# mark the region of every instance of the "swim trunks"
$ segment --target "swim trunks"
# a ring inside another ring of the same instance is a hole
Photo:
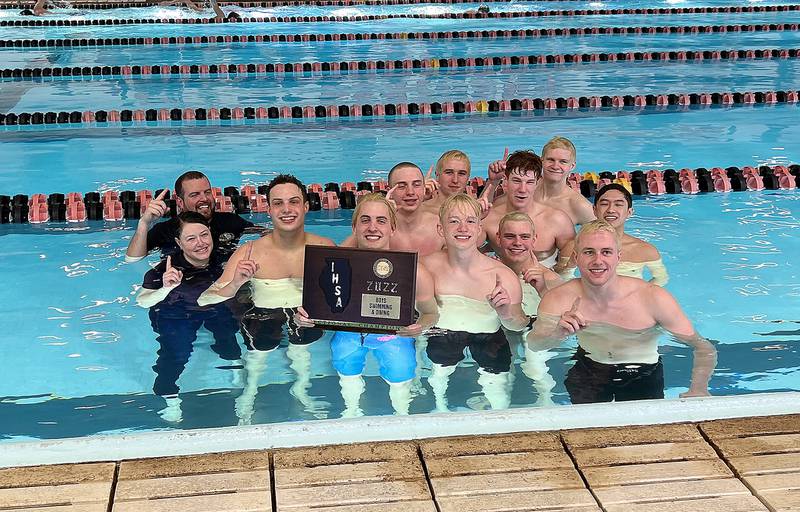
[[[378,363],[381,377],[389,383],[397,383],[409,381],[415,377],[416,364],[415,339],[391,334],[370,334],[338,331],[331,340],[332,362],[334,367],[339,374],[346,376],[360,375],[363,371],[365,366],[367,353],[371,350]]]
[[[502,329],[492,333],[481,333],[477,334],[463,331],[447,331],[443,334],[428,337],[427,354],[429,359],[434,363],[444,366],[454,366],[465,358],[464,349],[468,348],[472,357],[482,370],[496,374],[510,371],[511,353],[509,344]]]
[[[291,345],[307,345],[321,338],[324,334],[321,329],[299,327],[293,320],[295,308],[265,308],[253,307],[243,314],[240,328],[246,347],[250,350],[269,351],[278,347],[285,337]],[[283,326],[286,325],[287,335],[283,336]]]
[[[579,346],[573,358],[576,362],[568,372],[564,383],[573,404],[618,401],[623,401],[664,398],[664,388],[663,365],[660,357],[655,364],[635,363],[605,364],[597,362],[589,358],[586,351]]]

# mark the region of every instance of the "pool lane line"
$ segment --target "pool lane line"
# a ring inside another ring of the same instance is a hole
[[[436,117],[443,118],[467,115],[537,112],[553,112],[565,110],[593,111],[676,107],[686,109],[693,106],[734,106],[764,104],[797,104],[800,97],[799,90],[759,91],[698,93],[565,97],[549,98],[523,98],[492,100],[483,99],[451,102],[422,102],[378,104],[298,105],[243,107],[174,108],[123,110],[25,112],[0,114],[0,126],[55,125],[67,125],[77,127],[100,124],[107,126],[158,126],[173,127],[209,121],[242,124],[252,120],[281,120],[292,121],[308,119],[363,119]]]
[[[277,1],[248,1],[224,0],[217,3],[222,6],[235,6],[247,8],[267,8],[321,6],[343,7],[412,5],[425,4],[462,4],[466,0],[307,0],[299,1],[295,0]],[[74,8],[92,10],[104,10],[126,8],[136,8],[160,6],[164,0],[95,3],[78,0],[69,1]],[[23,2],[19,3],[0,3],[0,9],[21,9],[30,8],[30,2]],[[582,2],[587,0],[526,0],[526,2],[533,3],[562,2]],[[481,0],[481,3],[513,3],[514,0]]]
[[[740,32],[798,31],[800,27],[798,23],[775,24],[701,25],[679,26],[594,27],[558,28],[546,28],[518,30],[448,31],[397,33],[282,34],[234,35],[202,36],[182,36],[70,39],[11,39],[0,40],[0,48],[74,48],[120,46],[150,46],[249,43],[291,43],[390,40],[468,39],[515,39],[604,35],[700,34]]]
[[[220,21],[208,17],[198,18],[136,19],[87,19],[54,20],[46,19],[6,20],[0,21],[0,27],[27,27],[124,25],[139,24],[188,24],[233,23],[318,23],[371,21],[395,19],[494,19],[591,16],[626,15],[664,15],[787,12],[800,10],[800,4],[785,4],[787,5],[699,7],[677,8],[636,8],[561,10],[481,13],[473,12],[434,14],[389,14],[346,16],[293,16],[245,17]]]
[[[772,165],[757,166],[665,169],[569,172],[566,182],[573,189],[589,199],[605,185],[615,183],[623,185],[634,195],[692,194],[716,192],[775,190],[791,190],[800,187],[800,164]],[[120,191],[51,193],[19,194],[0,194],[0,224],[40,224],[52,222],[118,221],[139,219],[152,199],[160,194],[162,190],[141,189]],[[311,183],[306,186],[311,211],[355,208],[358,197],[373,191],[386,193],[389,188],[386,180],[363,180],[356,183],[346,182]],[[218,211],[233,212],[241,215],[267,212],[268,204],[266,197],[268,185],[264,183],[238,186],[214,187],[212,192]],[[466,192],[477,199],[485,187],[485,178],[477,176],[470,179],[466,186]],[[174,198],[166,197],[167,216],[177,216],[177,206]]]
[[[576,64],[606,62],[683,62],[767,59],[794,59],[800,57],[800,48],[784,49],[754,49],[662,51],[527,55],[391,60],[308,62],[293,62],[186,65],[140,65],[33,68],[0,68],[0,78],[13,79],[65,77],[101,77],[116,78],[160,76],[165,77],[219,76],[259,76],[292,74],[310,76],[346,75],[356,73],[375,73],[391,71],[426,70],[442,70],[527,67],[557,64]]]

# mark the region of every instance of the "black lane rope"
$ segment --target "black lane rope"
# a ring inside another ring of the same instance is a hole
[[[463,3],[464,0],[321,0],[283,1],[279,0],[273,1],[248,1],[224,0],[218,1],[219,5],[233,5],[248,8],[267,8],[290,7],[323,6],[344,7],[357,6],[382,6],[428,4],[450,4]],[[103,10],[125,8],[136,8],[158,6],[162,4],[163,0],[119,2],[107,2],[97,3],[73,0],[69,3],[76,8],[92,10]],[[0,4],[0,9],[18,9],[31,8],[34,2],[22,2],[20,3],[6,3]],[[558,2],[577,2],[586,0],[531,0],[535,3]],[[511,3],[512,0],[482,0],[482,3]]]
[[[316,75],[349,74],[360,72],[374,73],[398,70],[470,69],[549,65],[554,64],[574,64],[604,62],[635,61],[679,62],[692,61],[754,59],[794,59],[800,57],[800,49],[782,49],[683,50],[664,52],[651,51],[635,52],[527,55],[391,60],[261,63],[187,65],[142,65],[33,68],[0,68],[0,77],[17,79],[61,77],[107,77],[156,76],[189,77],[195,75],[253,76],[283,74]]]
[[[797,31],[800,27],[798,23],[775,24],[701,25],[679,26],[598,27],[556,28],[546,28],[519,30],[445,31],[399,33],[350,33],[328,34],[264,34],[252,35],[180,36],[70,39],[12,39],[0,40],[0,48],[46,48],[148,45],[162,46],[169,45],[247,43],[261,43],[265,42],[284,43],[326,42],[376,40],[419,40],[442,39],[494,39],[499,38],[514,39],[600,35],[702,34],[740,32]]]
[[[456,115],[510,112],[553,111],[568,109],[586,109],[590,110],[658,107],[656,108],[724,105],[797,104],[799,95],[796,89],[783,91],[731,92],[598,96],[488,100],[484,99],[450,102],[379,104],[304,105],[284,106],[184,108],[108,111],[104,110],[92,111],[29,112],[0,114],[0,125],[8,126],[33,125],[66,125],[77,126],[83,124],[105,123],[114,125],[155,123],[170,127],[183,124],[182,121],[240,121],[262,119],[282,119],[369,118],[373,119],[415,116],[435,116],[450,117]]]
[[[227,23],[284,23],[353,22],[398,19],[499,19],[568,16],[633,15],[665,15],[787,12],[800,10],[800,4],[788,4],[786,5],[747,6],[696,7],[682,8],[631,8],[609,9],[554,10],[540,11],[479,13],[475,12],[432,14],[416,14],[408,13],[349,16],[282,16],[227,18],[221,21],[207,18],[136,19],[50,20],[46,19],[6,20],[0,21],[0,27],[5,26],[31,27],[42,26],[90,26],[148,24],[190,24]]]

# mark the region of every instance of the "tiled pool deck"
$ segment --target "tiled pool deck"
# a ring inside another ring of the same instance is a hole
[[[711,512],[800,511],[800,414],[663,425],[602,428],[326,446],[318,448],[283,449],[95,463],[0,469],[0,510],[26,510],[46,512],[255,511],[392,512],[557,511],[655,512]]]

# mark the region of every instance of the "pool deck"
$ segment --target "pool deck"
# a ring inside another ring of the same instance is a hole
[[[246,451],[200,455],[0,469],[0,510],[55,512],[247,511],[412,512],[531,511],[535,510],[630,512],[695,512],[800,511],[800,414],[685,423],[452,437],[396,442],[379,442],[319,447]]]

